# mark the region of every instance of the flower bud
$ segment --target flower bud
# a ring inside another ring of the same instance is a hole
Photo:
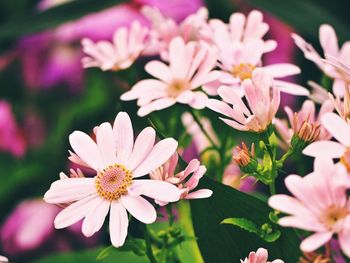
[[[237,154],[233,157],[234,160],[240,168],[242,172],[247,173],[252,173],[256,171],[258,166],[258,162],[254,157],[255,153],[254,152],[254,144],[252,144],[250,152],[246,145],[242,142],[241,147],[237,145],[236,150]]]

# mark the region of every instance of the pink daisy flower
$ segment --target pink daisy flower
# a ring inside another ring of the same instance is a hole
[[[222,86],[218,89],[219,96],[224,100],[222,101],[211,99],[208,102],[207,107],[229,118],[219,118],[222,120],[228,125],[238,130],[260,132],[264,131],[274,118],[280,103],[280,89],[274,85],[272,78],[261,69],[259,68],[253,71],[251,79],[245,79],[242,84],[244,89],[245,97],[248,103],[249,109],[245,104],[238,94],[232,91],[230,87]],[[233,107],[229,106],[227,103],[233,105]]]
[[[5,257],[0,255],[0,262],[8,262],[8,259]]]
[[[182,171],[175,174],[175,172],[178,162],[178,155],[176,152],[166,163],[150,173],[150,177],[155,180],[165,181],[176,185],[181,192],[181,195],[180,199],[196,199],[207,198],[212,195],[212,191],[208,189],[200,189],[192,192],[192,190],[197,187],[200,179],[202,178],[206,171],[206,167],[200,164],[200,162],[196,159],[191,160],[188,164],[186,168]],[[169,202],[164,202],[160,200],[155,201],[162,206],[167,204]]]
[[[56,204],[72,203],[59,213],[54,222],[56,228],[64,228],[84,218],[82,229],[83,234],[88,237],[100,230],[109,211],[110,215],[109,227],[112,245],[117,247],[122,246],[127,235],[128,221],[127,211],[141,222],[148,224],[156,221],[156,210],[142,195],[166,202],[173,202],[179,200],[180,194],[178,188],[169,183],[156,180],[135,179],[146,175],[167,161],[177,148],[177,142],[171,138],[162,140],[155,145],[155,130],[149,127],[144,129],[138,136],[134,143],[132,123],[127,113],[121,112],[116,117],[113,128],[109,123],[102,123],[97,130],[96,143],[85,133],[78,131],[73,132],[69,138],[71,146],[77,155],[96,172],[96,176],[92,178],[66,178],[54,182],[44,196],[44,200],[49,203]]]
[[[329,100],[325,101],[322,105],[317,116],[316,113],[316,108],[314,102],[310,100],[306,100],[303,104],[301,110],[295,114],[290,107],[285,106],[285,111],[288,117],[288,123],[284,120],[275,118],[274,124],[284,143],[289,144],[294,133],[300,130],[300,129],[305,122],[312,124],[319,125],[321,117],[328,112],[332,112],[334,108],[333,103]],[[332,137],[327,131],[324,127],[320,127],[320,134],[317,140],[326,140]]]
[[[295,43],[301,50],[304,54],[305,58],[315,63],[325,74],[334,79],[333,86],[333,90],[334,94],[343,96],[344,92],[344,87],[345,82],[342,75],[337,68],[330,64],[324,61],[317,51],[308,43],[302,38],[296,34],[292,34],[292,38],[294,39]],[[327,24],[320,25],[319,34],[319,39],[325,56],[331,56],[336,58],[346,64],[350,64],[350,43],[346,42],[341,48],[339,48],[338,41],[336,34],[334,30],[331,26]]]
[[[262,39],[270,27],[263,21],[263,16],[261,12],[254,10],[246,17],[240,13],[235,13],[231,16],[229,26],[219,20],[210,21],[213,29],[213,40],[219,51],[219,56],[220,78],[216,81],[205,85],[205,90],[208,94],[217,95],[217,89],[220,85],[224,85],[232,87],[234,91],[243,96],[243,91],[241,84],[243,80],[251,78],[253,70],[257,67],[263,67],[275,80],[275,85],[279,87],[284,92],[296,95],[309,95],[308,90],[303,87],[296,84],[276,79],[299,74],[300,70],[297,66],[287,63],[280,63],[269,65],[262,65],[262,57],[264,53],[269,52],[275,49],[277,44],[274,40],[269,40],[265,41]]]
[[[208,27],[207,21],[208,19],[208,10],[203,7],[199,8],[196,13],[192,14],[187,17],[179,24],[175,23],[177,22],[171,18],[162,16],[164,15],[156,8],[148,6],[144,6],[141,11],[152,23],[152,28],[150,32],[150,45],[147,47],[146,52],[152,54],[159,54],[163,60],[169,60],[169,46],[172,40],[177,37],[181,37],[185,43],[192,41],[197,41],[202,40],[207,42],[211,41],[201,32]]]
[[[116,30],[113,37],[113,42],[111,43],[107,41],[100,41],[96,43],[86,37],[82,41],[83,51],[89,56],[82,58],[83,68],[98,67],[104,71],[109,70],[117,71],[129,68],[140,55],[145,47],[145,39],[147,35],[148,29],[144,27],[137,21],[132,23],[129,31],[126,27],[122,27]]]
[[[242,263],[283,263],[285,262],[279,259],[272,261],[273,262],[268,261],[268,252],[267,250],[263,248],[259,248],[256,252],[250,252],[248,257],[243,261],[242,259],[241,262]]]
[[[326,158],[316,158],[313,172],[303,177],[296,175],[289,175],[285,180],[285,184],[287,188],[295,197],[282,194],[271,196],[268,202],[271,207],[289,215],[280,219],[278,223],[285,227],[292,227],[301,229],[315,233],[303,240],[299,248],[305,252],[311,252],[318,249],[323,245],[330,241],[333,235],[337,233],[342,251],[348,256],[350,256],[350,229],[349,225],[350,221],[350,202],[345,191],[349,185],[349,181],[348,175],[344,166],[338,164],[334,165],[331,159]]]
[[[310,156],[317,157],[340,158],[340,161],[348,170],[350,173],[350,124],[348,123],[335,113],[326,113],[321,119],[322,124],[328,131],[338,142],[332,141],[318,141],[311,144],[304,149],[303,153]]]
[[[216,56],[214,51],[207,45],[200,45],[196,42],[190,42],[186,44],[182,38],[178,37],[171,41],[169,48],[169,66],[159,61],[152,61],[146,64],[145,69],[147,73],[159,79],[148,79],[142,80],[135,84],[130,90],[121,96],[121,100],[133,100],[138,99],[137,103],[140,108],[138,111],[138,116],[144,116],[154,111],[158,111],[171,106],[178,102],[179,103],[187,104],[196,109],[201,109],[205,107],[207,100],[207,96],[204,92],[195,90],[204,84],[216,78],[215,72],[211,71],[216,62]]]

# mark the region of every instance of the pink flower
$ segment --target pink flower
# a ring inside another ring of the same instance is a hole
[[[322,124],[328,131],[338,142],[332,141],[318,141],[311,144],[304,149],[303,153],[310,156],[317,157],[340,158],[340,161],[350,172],[350,124],[334,113],[326,113],[321,119]]]
[[[266,260],[268,260],[268,252],[267,250],[263,248],[259,248],[256,252],[250,252],[248,258],[245,258],[245,261],[241,260],[241,263],[284,263],[282,260],[278,259],[271,262]]]
[[[27,144],[22,131],[18,124],[12,111],[11,104],[6,101],[0,99],[0,150],[4,151],[9,152],[16,157],[22,157],[25,153],[27,148]]]
[[[312,252],[328,242],[334,234],[338,235],[339,240],[342,251],[348,256],[350,256],[350,230],[349,226],[350,220],[350,211],[349,200],[346,193],[346,189],[349,185],[349,180],[348,175],[344,166],[338,164],[334,165],[330,158],[316,158],[313,172],[303,177],[295,175],[289,175],[285,180],[285,184],[287,188],[295,197],[282,194],[272,196],[268,202],[271,207],[289,215],[280,219],[278,223],[283,226],[288,227],[293,227],[309,231],[315,233],[303,240],[300,247],[304,252]]]
[[[157,54],[159,53],[163,60],[169,60],[169,46],[172,40],[177,37],[181,37],[185,43],[192,41],[196,41],[203,40],[209,42],[209,39],[204,36],[201,31],[208,27],[207,21],[208,19],[208,10],[203,7],[198,9],[196,13],[192,14],[187,17],[179,24],[176,23],[176,21],[169,17],[164,17],[160,11],[156,7],[145,6],[142,8],[142,12],[152,23],[152,28],[150,34],[151,40],[151,44],[148,48],[147,52],[151,54]]]
[[[4,250],[9,254],[13,255],[17,255],[24,252],[35,249],[42,245],[48,238],[53,233],[54,229],[51,223],[60,209],[57,207],[47,204],[41,200],[28,200],[20,203],[6,220],[2,226],[0,235]]]
[[[176,151],[177,143],[173,138],[164,139],[155,145],[155,130],[149,127],[144,129],[134,141],[132,123],[127,113],[121,111],[116,117],[113,128],[109,123],[103,123],[97,128],[96,143],[85,133],[78,131],[73,132],[69,138],[72,147],[76,154],[98,174],[92,178],[72,178],[62,179],[54,182],[44,196],[45,201],[53,204],[72,203],[58,214],[54,222],[56,228],[64,228],[84,218],[82,229],[83,234],[88,238],[101,229],[107,214],[110,209],[110,222],[109,227],[112,245],[117,247],[122,246],[127,236],[128,220],[127,211],[137,219],[144,223],[148,224],[156,221],[156,210],[142,195],[165,202],[175,202],[180,198],[180,192],[176,187],[169,183],[156,180],[134,179],[146,175],[164,163]]]
[[[315,49],[302,38],[295,34],[291,34],[297,46],[303,51],[305,58],[315,63],[325,74],[334,79],[333,86],[333,90],[334,94],[342,96],[344,93],[344,85],[345,83],[342,74],[332,65],[324,61]],[[341,61],[346,64],[350,64],[350,46],[348,42],[344,43],[344,45],[339,49],[337,36],[334,30],[331,26],[327,24],[320,25],[319,34],[319,39],[325,56],[333,56]]]
[[[218,90],[219,95],[224,101],[212,99],[209,100],[207,107],[229,118],[219,118],[222,120],[228,125],[238,130],[260,132],[264,131],[274,118],[279,106],[280,100],[280,89],[274,85],[272,78],[261,69],[255,69],[252,75],[252,79],[245,79],[242,84],[244,89],[245,95],[249,108],[244,103],[239,95],[232,91],[232,88],[225,86],[220,87]],[[234,105],[231,108],[227,103]]]
[[[87,38],[82,40],[83,50],[88,56],[82,59],[83,66],[84,68],[95,67],[100,67],[103,71],[110,70],[117,71],[129,68],[140,55],[145,47],[145,40],[147,33],[147,28],[141,26],[139,22],[135,21],[132,24],[129,30],[124,27],[117,29],[114,34],[112,43],[105,41],[100,41],[96,43]]]
[[[175,170],[177,166],[178,162],[178,155],[176,152],[167,162],[150,173],[150,177],[155,180],[163,181],[171,183],[177,186],[181,193],[180,199],[196,199],[207,198],[212,195],[212,191],[208,189],[203,189],[192,191],[198,184],[200,179],[202,178],[206,171],[206,167],[200,164],[200,162],[196,159],[191,160],[188,164],[186,168],[182,171],[175,174]],[[160,200],[155,201],[162,206],[168,203]]]
[[[262,57],[264,53],[269,52],[276,48],[276,42],[272,40],[265,41],[262,39],[270,27],[263,21],[263,17],[261,12],[254,10],[246,17],[240,13],[235,13],[231,16],[229,26],[218,20],[211,21],[211,25],[213,29],[213,39],[219,51],[219,58],[220,76],[219,80],[205,85],[205,91],[212,95],[217,95],[217,88],[221,85],[225,85],[233,88],[238,94],[243,95],[243,90],[241,85],[243,80],[251,78],[253,70],[257,67],[261,67],[275,79],[275,85],[279,87],[284,92],[296,95],[309,95],[308,90],[299,85],[276,79],[282,78],[300,73],[300,69],[295,65],[287,63],[279,63],[267,66],[262,64]]]
[[[321,107],[318,115],[316,115],[316,108],[314,103],[310,100],[306,100],[303,104],[301,109],[298,113],[293,113],[293,111],[290,107],[285,107],[285,111],[288,117],[288,121],[291,128],[289,128],[288,124],[284,120],[280,119],[275,119],[274,124],[278,132],[282,138],[285,143],[289,144],[294,133],[300,130],[302,126],[305,122],[311,124],[319,125],[321,117],[328,112],[332,112],[334,108],[332,103],[329,99],[323,103]],[[320,129],[320,135],[318,136],[318,140],[326,140],[332,137],[323,126]]]
[[[148,73],[159,79],[150,79],[142,80],[135,84],[130,90],[121,96],[121,100],[133,100],[138,99],[137,104],[141,107],[138,111],[138,116],[144,116],[154,111],[161,110],[171,106],[178,102],[189,105],[194,108],[201,109],[205,107],[207,100],[207,95],[201,91],[194,91],[202,85],[216,77],[215,72],[211,71],[216,62],[216,57],[215,53],[210,47],[193,42],[185,43],[182,38],[178,37],[171,41],[169,48],[169,66],[159,61],[152,61],[146,64],[145,69]]]
[[[256,188],[256,179],[253,177],[243,177],[244,175],[240,170],[240,169],[237,163],[233,161],[232,163],[231,163],[225,168],[223,177],[222,182],[223,184],[227,185],[244,192],[253,192]]]
[[[8,259],[5,257],[0,255],[0,262],[8,262]]]

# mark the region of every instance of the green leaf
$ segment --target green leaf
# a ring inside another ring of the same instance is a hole
[[[98,11],[118,4],[124,2],[123,0],[105,0],[101,1],[91,0],[76,0],[47,10],[43,12],[33,14],[29,14],[25,16],[3,23],[0,27],[0,37],[3,41],[7,39],[15,38],[24,35],[22,34],[27,34],[45,30],[59,25],[66,22],[79,18],[90,13]]]
[[[79,262],[90,263],[95,263],[97,257],[103,254],[100,258],[98,262],[101,263],[129,262],[136,263],[149,263],[147,256],[139,256],[130,251],[127,252],[118,250],[118,249],[108,247],[106,248],[100,248],[91,250],[62,253],[54,254],[32,262],[33,263],[74,263]]]
[[[260,230],[255,223],[251,221],[244,218],[226,218],[220,223],[223,224],[229,224],[240,227],[241,228],[249,232],[254,233],[259,235],[260,231]]]
[[[244,259],[251,251],[255,251],[261,247],[266,248],[269,252],[269,259],[275,259],[279,258],[287,262],[297,262],[300,254],[299,245],[300,242],[294,230],[284,228],[278,229],[282,232],[280,237],[275,243],[270,243],[263,240],[254,233],[250,233],[242,229],[224,225],[219,223],[224,219],[232,217],[237,218],[245,218],[260,226],[269,221],[269,214],[271,210],[266,203],[252,196],[234,189],[230,187],[214,181],[205,176],[201,181],[198,188],[208,188],[214,191],[212,197],[206,199],[192,200],[191,205],[193,222],[195,233],[203,258],[206,263],[216,262],[225,263],[239,262],[240,259]]]

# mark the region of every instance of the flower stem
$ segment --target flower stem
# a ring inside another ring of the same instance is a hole
[[[271,196],[276,194],[275,180],[273,180],[269,185],[270,192]]]
[[[172,203],[169,203],[166,207],[167,212],[169,219],[169,226],[172,226],[174,222],[175,216],[173,215],[172,208]]]
[[[214,141],[210,136],[206,130],[204,128],[202,124],[192,108],[189,107],[189,111],[191,114],[194,120],[200,128],[203,133],[215,149],[219,151],[220,148]]]
[[[146,254],[149,259],[151,263],[158,263],[158,262],[153,253],[151,241],[151,233],[149,231],[148,227],[146,226],[145,230],[145,234],[146,250]]]

